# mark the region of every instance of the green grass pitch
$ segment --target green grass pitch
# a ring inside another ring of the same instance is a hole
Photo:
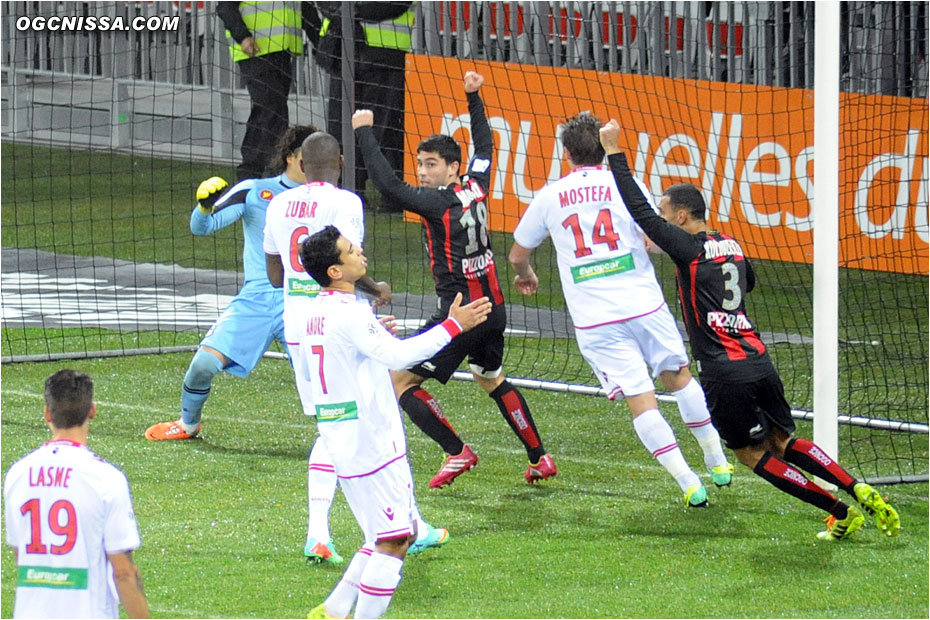
[[[739,466],[733,487],[710,491],[710,509],[686,510],[676,485],[636,440],[626,406],[591,397],[530,391],[525,392],[547,446],[559,464],[559,477],[533,488],[524,482],[525,454],[494,405],[475,385],[456,382],[444,387],[429,383],[455,425],[480,454],[480,465],[447,489],[430,492],[425,484],[442,462],[438,448],[408,423],[410,451],[421,509],[427,521],[451,530],[449,544],[410,559],[387,617],[608,617],[928,617],[928,484],[882,488],[902,515],[901,536],[886,540],[871,524],[846,545],[817,543],[822,513],[780,492]],[[60,367],[76,367],[95,377],[100,416],[92,423],[91,448],[126,471],[132,483],[144,546],[136,553],[154,617],[302,617],[325,597],[342,573],[341,568],[305,565],[301,554],[306,525],[306,455],[316,434],[315,423],[301,415],[288,363],[265,359],[248,380],[219,375],[206,408],[204,439],[163,445],[144,441],[146,426],[178,416],[180,383],[191,356],[186,354],[2,366],[1,469],[48,438],[41,417],[43,380]],[[241,231],[237,225],[208,238],[193,238],[188,227],[193,190],[203,178],[231,173],[216,166],[3,143],[2,244],[61,253],[232,270],[241,268]],[[852,363],[841,371],[841,385],[862,386],[862,403],[885,403],[926,422],[926,386],[926,278],[842,270],[841,288],[867,320],[840,326],[841,339],[882,339],[883,348],[845,345]],[[432,291],[418,225],[369,211],[366,218],[373,275],[413,294]],[[32,329],[2,330],[2,355],[197,344],[197,331],[121,333],[100,329]],[[750,312],[766,329],[809,335],[811,274],[807,266],[758,262],[761,285],[750,297]],[[571,340],[527,340],[510,344],[504,366],[513,375],[594,382]],[[770,347],[794,406],[810,407],[810,345],[780,344]],[[917,463],[927,460],[927,435],[895,440],[855,428],[842,430],[841,451],[857,441]],[[331,520],[338,550],[347,558],[362,539],[342,496],[338,494]],[[536,253],[537,270],[550,269],[541,293],[527,305],[565,309],[548,244]],[[11,617],[16,573],[11,550],[3,548],[0,615]],[[916,320],[882,324],[884,301],[899,294],[922,313]],[[663,407],[692,466],[699,467],[701,454],[673,408]],[[672,307],[677,308],[669,263],[660,257],[656,264]],[[888,368],[913,379],[878,390]],[[505,257],[510,236],[494,235],[494,251]],[[883,332],[857,333],[862,324],[882,326]],[[799,423],[799,435],[811,437],[810,424]],[[849,449],[844,456],[855,471],[857,460]],[[847,405],[857,413],[860,403],[849,397]],[[509,302],[519,296],[504,286]],[[502,283],[511,276],[502,264]]]
[[[591,397],[530,391],[526,394],[542,435],[559,466],[559,477],[532,488],[523,481],[525,454],[492,402],[471,383],[452,382],[446,387],[429,384],[466,440],[475,447],[482,461],[448,488],[430,492],[425,484],[442,461],[438,448],[408,423],[408,438],[419,504],[427,520],[452,532],[448,545],[410,558],[387,618],[735,617],[836,618],[928,617],[928,484],[883,487],[902,516],[901,536],[888,540],[869,522],[854,540],[837,544],[818,542],[814,534],[822,527],[820,511],[779,492],[740,465],[731,488],[709,490],[711,506],[705,510],[686,509],[676,485],[635,439],[626,406]],[[136,554],[154,617],[301,618],[326,596],[341,574],[341,568],[306,565],[301,554],[306,525],[306,454],[316,434],[314,422],[300,414],[290,367],[282,360],[265,359],[247,380],[220,374],[205,409],[203,439],[168,444],[148,442],[142,436],[147,425],[178,416],[180,382],[190,355],[172,355],[2,366],[2,469],[48,438],[42,419],[42,381],[60,367],[75,367],[94,376],[99,413],[91,428],[91,448],[123,469],[131,480],[143,544]],[[339,492],[330,518],[338,550],[347,558],[361,542],[360,531]],[[11,617],[16,573],[11,549],[3,547],[1,616]],[[692,466],[700,466],[700,452],[673,408],[663,407]],[[810,437],[810,426],[802,422],[798,434]]]

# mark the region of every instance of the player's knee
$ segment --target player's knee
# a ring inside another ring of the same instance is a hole
[[[481,366],[473,364],[468,364],[477,384],[486,392],[490,394],[496,390],[506,379],[501,367],[494,369],[488,370]]]
[[[749,446],[744,448],[736,449],[734,451],[735,456],[740,463],[753,470],[759,462],[766,451],[762,446]]]
[[[667,390],[674,392],[679,391],[687,387],[692,378],[689,368],[686,365],[675,370],[668,370],[661,372],[659,378]]]
[[[415,540],[415,536],[411,534],[405,537],[395,538],[379,539],[375,545],[375,550],[384,554],[403,559],[410,545]]]
[[[200,389],[206,389],[211,383],[213,378],[223,367],[223,363],[216,355],[201,348],[195,354],[188,369],[184,379],[185,385],[191,388]]]
[[[391,377],[396,397],[399,398],[411,388],[419,387],[425,379],[405,370],[399,371],[391,371]]]

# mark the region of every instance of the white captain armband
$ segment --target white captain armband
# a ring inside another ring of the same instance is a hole
[[[489,159],[474,159],[471,165],[471,170],[478,173],[483,173],[488,170],[491,163]]]

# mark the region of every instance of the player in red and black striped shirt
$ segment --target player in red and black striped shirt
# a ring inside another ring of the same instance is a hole
[[[682,312],[714,425],[729,448],[733,449],[739,461],[779,489],[830,513],[828,529],[817,536],[825,540],[849,538],[865,521],[858,507],[848,505],[801,473],[792,464],[847,491],[873,517],[878,527],[890,537],[898,534],[899,516],[869,484],[859,482],[812,441],[792,437],[795,427],[781,381],[764,345],[745,312],[745,298],[755,285],[754,272],[737,240],[707,228],[705,199],[698,188],[690,183],[668,187],[659,203],[660,215],[654,212],[632,176],[625,156],[618,147],[620,125],[613,119],[601,129],[601,139],[625,206],[648,237],[671,257],[675,265]]]
[[[441,446],[448,455],[440,471],[430,482],[431,489],[444,486],[475,465],[478,459],[471,447],[463,443],[434,398],[420,386],[427,378],[434,378],[445,384],[466,356],[476,381],[496,403],[510,426],[524,445],[530,462],[524,478],[531,483],[556,475],[556,466],[544,448],[528,406],[520,391],[508,381],[502,372],[506,315],[493,252],[491,248],[486,197],[489,190],[493,149],[493,137],[478,90],[485,79],[475,72],[467,72],[464,78],[470,116],[474,153],[465,175],[460,176],[461,146],[450,136],[439,134],[422,141],[416,150],[420,187],[410,186],[397,177],[381,152],[372,130],[373,115],[369,110],[359,110],[353,116],[353,123],[370,179],[386,199],[421,217],[426,236],[431,268],[439,301],[438,313],[423,328],[428,328],[445,317],[457,293],[463,294],[463,303],[486,296],[493,302],[493,309],[485,323],[454,341],[434,357],[407,370],[391,373],[399,403],[416,425]]]

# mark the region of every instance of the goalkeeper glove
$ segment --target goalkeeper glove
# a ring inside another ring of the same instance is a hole
[[[198,206],[204,214],[212,213],[214,205],[217,200],[222,194],[228,186],[228,183],[223,179],[219,177],[211,177],[200,184],[195,195],[198,201]]]

